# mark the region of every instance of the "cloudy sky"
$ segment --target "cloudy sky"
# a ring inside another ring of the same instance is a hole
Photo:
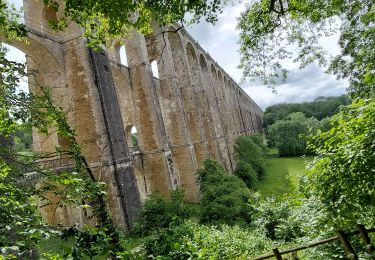
[[[313,64],[302,70],[298,69],[298,66],[290,63],[285,66],[290,70],[287,82],[276,87],[277,93],[272,93],[272,90],[256,82],[245,82],[242,87],[251,98],[260,105],[263,109],[270,105],[285,102],[294,102],[311,101],[319,96],[329,96],[340,95],[346,93],[347,81],[337,81],[334,76],[326,74],[318,65]],[[203,22],[187,28],[190,33],[200,44],[226,71],[232,78],[239,82],[243,73],[236,67],[239,65],[240,57],[238,51],[239,47],[238,43],[239,37],[239,33],[236,29],[236,19],[244,9],[244,4],[238,4],[234,5],[228,5],[219,16],[219,21],[214,25]],[[324,40],[324,47],[333,54],[338,53],[337,40],[337,35]],[[14,47],[8,55],[14,59],[21,60],[24,56],[19,52]],[[11,0],[10,2],[15,3],[17,7],[21,6],[22,0]]]
[[[337,81],[334,76],[326,74],[318,65],[313,64],[302,70],[298,69],[298,65],[290,64],[285,64],[290,71],[286,84],[276,86],[277,94],[273,94],[271,89],[253,82],[246,82],[242,86],[248,95],[263,108],[273,104],[285,102],[294,102],[311,101],[319,96],[329,96],[340,95],[346,93],[347,81]],[[201,45],[226,71],[231,77],[239,82],[243,73],[236,67],[239,65],[240,57],[238,50],[239,31],[236,30],[236,19],[244,9],[244,4],[228,5],[219,17],[219,21],[214,25],[209,24],[202,22],[187,29],[190,33]],[[324,39],[324,46],[328,51],[334,55],[339,51],[337,44],[337,35],[329,38]]]

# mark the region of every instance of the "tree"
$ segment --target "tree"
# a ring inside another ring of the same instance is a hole
[[[245,183],[239,178],[235,176],[227,174],[222,166],[218,162],[211,160],[205,160],[203,169],[198,170],[197,174],[200,186],[200,190],[202,195],[201,202],[201,222],[206,223],[221,223],[234,224],[237,222],[251,223],[251,213],[252,209],[249,203],[250,195],[251,194]]]
[[[235,158],[237,162],[245,162],[255,170],[257,174],[257,178],[260,179],[264,176],[266,172],[265,165],[265,158],[266,154],[265,150],[266,148],[264,144],[261,146],[257,145],[257,141],[259,144],[259,138],[250,136],[239,136],[235,141],[234,148]]]
[[[331,130],[325,132],[319,131],[316,136],[312,136],[309,147],[315,151],[318,155],[311,164],[311,170],[308,176],[308,187],[311,195],[318,197],[323,203],[325,209],[329,215],[331,224],[335,226],[350,226],[356,223],[364,223],[373,224],[373,217],[375,213],[375,176],[374,172],[375,162],[375,104],[374,99],[355,100],[352,105],[344,108],[341,113],[333,117],[332,122],[334,126]]]
[[[302,155],[308,153],[307,146],[307,137],[310,131],[314,132],[319,126],[319,121],[315,118],[306,118],[304,114],[300,112],[292,113],[284,120],[279,120],[275,123],[271,125],[267,128],[267,133],[268,137],[276,146],[279,152],[279,156],[291,156]]]
[[[57,11],[61,8],[64,10],[62,19],[55,21],[50,21],[52,27],[59,29],[64,29],[67,25],[69,21],[74,21],[84,29],[84,35],[89,39],[91,47],[106,43],[106,39],[121,36],[128,33],[134,29],[142,33],[147,34],[152,31],[152,23],[157,22],[164,25],[176,22],[180,22],[181,24],[197,22],[200,18],[204,16],[208,22],[213,22],[217,20],[217,15],[221,10],[224,4],[222,0],[204,1],[191,0],[149,1],[145,0],[137,1],[124,1],[120,0],[112,1],[104,1],[88,0],[83,3],[78,1],[70,0],[65,0],[64,5],[60,6],[58,2],[54,0],[44,0],[45,5]],[[186,15],[188,13],[193,14],[189,20]]]
[[[306,117],[313,117],[321,120],[324,118],[330,117],[339,112],[341,107],[350,104],[349,96],[345,95],[335,97],[317,97],[314,101],[310,102],[296,103],[283,103],[270,106],[266,108],[264,118],[264,127],[274,124],[278,120],[282,120],[286,118],[290,113],[296,112],[300,112],[304,113]]]
[[[15,150],[20,152],[22,151],[26,152],[31,150],[32,146],[32,129],[30,125],[20,125],[14,135],[14,140]]]
[[[238,161],[235,169],[233,173],[233,174],[240,178],[246,185],[247,187],[251,189],[255,189],[258,183],[258,175],[257,173],[249,163],[242,161]]]
[[[262,77],[266,84],[274,84],[278,78],[282,77],[285,79],[287,72],[280,62],[284,59],[292,59],[303,67],[315,61],[322,65],[329,63],[329,71],[341,78],[348,78],[350,82],[350,91],[354,96],[363,97],[371,96],[374,92],[375,80],[375,67],[374,63],[375,57],[375,40],[373,27],[375,10],[372,0],[345,0],[341,1],[329,0],[303,0],[299,1],[289,0],[260,0],[249,3],[239,19],[238,27],[240,31],[241,58],[241,66],[244,70],[244,77]],[[319,41],[322,37],[331,35],[338,31],[340,35],[339,44],[342,52],[331,60],[329,58]]]

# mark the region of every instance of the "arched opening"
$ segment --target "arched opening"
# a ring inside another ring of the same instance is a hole
[[[53,7],[49,6],[45,6],[43,9],[43,20],[44,24],[48,29],[48,26],[52,23],[56,22],[58,20],[57,17],[57,13],[55,9]]]
[[[186,62],[184,59],[185,54],[184,51],[182,42],[178,32],[175,32],[176,28],[172,27],[169,27],[168,39],[172,55],[174,66],[175,71],[178,78],[180,82],[183,86],[187,85],[190,83],[189,78],[187,72],[186,74],[187,66]]]
[[[125,45],[121,45],[123,46],[120,46],[119,50],[118,50],[120,58],[120,64],[128,67],[128,62],[127,58]]]
[[[58,88],[63,84],[62,78],[61,67],[56,58],[47,48],[32,38],[28,38],[28,42],[20,41],[11,41],[5,38],[2,38],[3,43],[1,45],[9,49],[7,56],[8,59],[19,63],[27,64],[26,68],[27,72],[25,77],[19,80],[17,89],[18,93],[23,92],[37,95],[41,93],[41,88],[46,86],[50,87],[54,100],[58,102],[63,102],[61,97],[54,94],[57,93],[53,91]],[[28,133],[32,141],[32,150],[47,152],[55,152],[56,145],[59,145],[57,134],[53,129],[48,129],[51,130],[50,134],[40,133],[34,129],[28,128],[28,131],[32,132],[31,137]]]
[[[214,65],[212,63],[211,65],[211,72],[213,84],[214,89],[216,97],[221,98],[222,94],[220,82],[218,80],[218,75]]]
[[[211,77],[207,63],[206,57],[202,54],[200,54],[199,58],[199,62],[202,74],[202,83],[203,87],[207,93],[212,92],[210,93],[214,92],[213,82],[211,79]]]
[[[128,146],[131,152],[135,152],[135,151],[139,150],[139,139],[138,132],[136,127],[132,125],[128,125],[126,128],[126,134]]]
[[[224,98],[225,96],[225,82],[223,78],[222,74],[220,70],[219,69],[217,74],[218,84],[220,85],[222,97]]]
[[[199,78],[198,65],[197,56],[193,46],[190,42],[188,42],[186,48],[187,55],[190,69],[192,74],[192,82],[195,86],[196,85],[199,83]]]
[[[202,71],[202,72],[206,73],[208,71],[207,64],[206,60],[203,54],[200,54],[200,64]]]
[[[223,79],[222,74],[220,70],[218,70],[218,78],[219,82],[223,82]]]
[[[211,73],[213,77],[213,78],[217,79],[217,73],[214,65],[212,63],[211,65]]]
[[[44,46],[44,40],[36,37],[27,38],[28,42],[22,41],[13,41],[4,37],[1,40],[10,44],[15,47],[6,46],[10,51],[8,52],[9,60],[25,63],[27,64],[27,77],[21,80],[17,91],[31,92],[35,95],[42,94],[42,87],[48,86],[51,92],[51,95],[56,104],[60,105],[65,101],[63,96],[57,90],[62,90],[61,86],[66,86],[64,79],[65,71],[64,73],[62,63],[60,63],[59,55],[49,49],[54,43],[49,42]],[[33,134],[30,137],[33,143],[32,148],[35,151],[40,152],[41,157],[35,162],[43,169],[57,169],[63,166],[70,165],[71,161],[69,158],[64,158],[56,152],[56,145],[66,148],[69,144],[67,140],[58,135],[54,126],[47,126],[48,134],[29,128],[29,131]],[[45,220],[49,223],[61,223],[66,224],[71,220],[67,218],[63,219],[67,204],[61,203],[57,195],[52,192],[48,192],[44,194],[46,198],[50,199],[50,203],[46,204],[44,200],[36,200],[39,209]],[[72,223],[80,221],[73,216],[81,216],[78,212],[71,215]],[[44,153],[48,156],[43,156]]]
[[[35,86],[35,82],[36,75],[34,75],[35,72],[29,74],[28,76],[27,68],[28,70],[26,54],[18,48],[12,46],[2,42],[1,46],[7,49],[5,58],[10,61],[19,63],[20,64],[25,64],[25,69],[26,75],[19,78],[17,84],[16,93],[20,94],[24,93],[28,94],[28,93],[32,92],[29,87],[29,83]],[[20,151],[23,150],[32,150],[33,137],[35,138],[32,133],[32,128],[27,125],[23,126],[20,121],[20,127],[17,131],[14,137],[14,142],[16,150]],[[57,145],[61,147],[62,150],[66,150],[69,148],[70,142],[65,138],[61,136],[57,135]]]
[[[157,61],[155,60],[154,59],[151,63],[152,74],[154,78],[160,79],[159,78],[159,74]]]

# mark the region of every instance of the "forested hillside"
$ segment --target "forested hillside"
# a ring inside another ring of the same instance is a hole
[[[310,102],[296,103],[286,103],[278,104],[270,106],[265,109],[264,119],[264,123],[265,127],[275,123],[277,120],[281,120],[286,118],[290,114],[296,112],[301,112],[308,118],[313,117],[321,121],[323,118],[330,117],[333,115],[338,113],[341,107],[350,104],[350,99],[346,94],[341,96],[333,97],[317,97],[314,101]]]

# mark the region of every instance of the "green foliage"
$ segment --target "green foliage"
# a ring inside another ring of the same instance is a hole
[[[220,164],[215,161],[207,160],[204,163],[204,168],[198,171],[197,173],[200,184],[200,190],[202,195],[201,202],[201,222],[206,223],[223,223],[232,224],[239,222],[249,223],[251,220],[251,212],[252,208],[249,202],[250,196],[251,194],[246,185],[238,176],[228,175]]]
[[[210,1],[197,1],[193,0],[185,1],[181,0],[159,1],[149,1],[145,0],[137,1],[106,1],[86,0],[84,4],[71,0],[65,0],[62,6],[54,0],[44,0],[44,4],[57,11],[62,10],[63,17],[56,21],[50,21],[50,24],[56,29],[64,29],[67,25],[69,20],[74,21],[84,29],[84,34],[89,40],[91,46],[97,46],[104,43],[110,38],[119,37],[130,32],[134,29],[144,34],[151,33],[153,22],[157,22],[163,25],[178,22],[182,24],[193,22],[197,22],[201,17],[205,17],[207,21],[212,22],[216,21],[217,12],[220,12],[225,1],[218,0]],[[188,13],[192,14],[190,20],[184,15]]]
[[[311,171],[308,176],[308,190],[320,199],[331,216],[331,224],[337,226],[352,226],[359,221],[363,223],[371,223],[371,216],[374,216],[375,196],[375,180],[374,176],[375,160],[375,100],[373,98],[364,100],[360,99],[353,101],[352,105],[346,107],[337,115],[332,118],[334,127],[330,130],[326,132],[318,131],[316,136],[311,137],[310,148],[314,150],[318,155],[311,165]]]
[[[257,187],[258,181],[258,177],[257,173],[249,163],[242,161],[238,161],[240,162],[237,162],[236,168],[233,173],[235,175],[239,177],[245,183],[247,187],[251,189],[255,189]]]
[[[264,137],[260,134],[256,133],[257,134],[252,134],[248,136],[254,143],[255,144],[263,151],[263,156],[267,156],[270,151],[266,144],[265,143]]]
[[[132,233],[144,236],[150,234],[163,228],[168,228],[171,223],[178,223],[190,217],[191,217],[192,211],[188,204],[184,200],[184,194],[182,190],[178,189],[171,192],[170,198],[166,198],[166,197],[158,193],[153,193],[149,195],[145,202],[143,206],[138,220],[132,230]]]
[[[373,26],[375,18],[372,0],[345,0],[341,1],[331,0],[311,0],[291,1],[260,0],[249,3],[239,19],[241,64],[245,77],[263,77],[265,84],[277,84],[278,77],[285,79],[287,72],[280,61],[287,59],[297,62],[303,67],[313,62],[318,62],[321,66],[329,63],[329,71],[334,73],[340,78],[348,78],[350,82],[350,89],[353,94],[366,98],[374,92],[375,80],[374,74],[375,40]],[[331,59],[318,40],[331,35],[340,32],[339,43],[342,52],[332,59]]]
[[[45,225],[37,211],[37,206],[34,196],[38,195],[38,191],[34,187],[30,187],[23,183],[23,175],[21,168],[29,167],[30,161],[33,157],[29,157],[18,155],[13,148],[14,144],[12,138],[18,131],[22,131],[20,123],[21,121],[27,128],[30,121],[30,105],[33,100],[30,95],[18,89],[18,85],[21,80],[26,74],[25,65],[5,59],[7,49],[0,45],[0,144],[0,218],[2,219],[0,225],[0,240],[1,254],[8,256],[21,257],[27,250],[34,250],[38,241],[51,235],[55,231]],[[2,34],[15,40],[22,38],[25,34],[24,27],[18,24],[19,15],[15,11],[2,2],[0,5],[0,30]]]
[[[25,26],[24,25],[20,23],[21,17],[21,15],[18,10],[17,10],[6,2],[1,0],[0,5],[0,31],[2,35],[9,39],[14,39],[19,40],[26,36],[27,31]],[[1,59],[1,64],[6,60],[2,59]]]
[[[32,128],[30,124],[25,124],[27,125],[22,125],[16,130],[13,138],[14,138],[14,147],[16,151],[20,152],[27,151],[31,151],[32,145]]]
[[[0,225],[0,242],[1,254],[8,255],[14,254],[19,256],[25,253],[25,251],[36,249],[36,245],[40,239],[47,238],[54,233],[53,229],[49,229],[43,222],[37,210],[36,201],[32,199],[32,195],[36,194],[34,187],[21,186],[15,177],[8,165],[0,157],[0,216],[1,220]]]
[[[296,112],[289,115],[287,119],[283,120],[279,120],[275,123],[269,126],[267,130],[267,134],[270,140],[274,142],[279,152],[279,156],[293,156],[306,154],[310,151],[307,150],[307,137],[308,133],[316,130],[320,126],[318,120],[314,118],[306,118],[304,114],[300,112]]]
[[[261,140],[259,136],[253,136],[242,136],[238,137],[235,141],[234,148],[235,157],[238,162],[241,161],[245,162],[252,166],[257,173],[258,179],[261,179],[265,174],[265,157],[268,150],[264,144]]]
[[[138,134],[136,133],[131,133],[131,142],[134,147],[137,147],[139,145]]]
[[[256,219],[255,224],[262,230],[264,230],[266,236],[273,240],[279,240],[283,241],[288,242],[292,241],[298,237],[304,236],[301,229],[301,222],[297,219],[292,217],[292,212],[294,208],[286,201],[282,202],[279,202],[272,198],[268,198],[268,199],[259,201],[256,207]]]
[[[314,101],[310,102],[296,103],[285,103],[273,105],[266,108],[264,116],[264,126],[266,127],[273,124],[278,120],[283,120],[287,118],[290,114],[296,112],[300,112],[304,113],[307,118],[313,117],[321,120],[325,118],[330,117],[338,113],[341,107],[350,104],[349,96],[345,95],[335,97],[317,97]]]
[[[247,259],[259,255],[272,248],[272,244],[270,240],[255,230],[244,229],[237,226],[231,226],[223,225],[219,227],[199,225],[190,221],[186,221],[182,225],[176,226],[172,226],[156,236],[149,239],[145,244],[146,254],[151,255],[158,259]]]

